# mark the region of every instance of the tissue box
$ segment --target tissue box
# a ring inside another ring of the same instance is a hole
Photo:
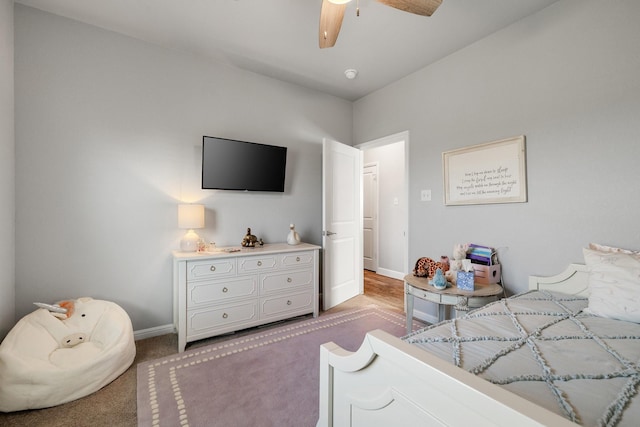
[[[475,281],[479,284],[495,284],[500,282],[501,275],[501,271],[500,264],[488,265],[472,264],[475,274]]]
[[[461,290],[474,291],[474,276],[475,276],[474,272],[470,272],[458,271],[457,273],[456,284],[457,288]]]

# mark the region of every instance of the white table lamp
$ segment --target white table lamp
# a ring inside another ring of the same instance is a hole
[[[187,233],[182,237],[180,244],[181,251],[186,252],[193,252],[197,251],[198,247],[199,236],[195,233],[194,229],[199,228],[204,228],[205,212],[204,205],[194,204],[180,204],[178,207],[178,227],[184,229],[188,229]]]

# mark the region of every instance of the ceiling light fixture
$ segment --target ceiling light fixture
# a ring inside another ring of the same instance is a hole
[[[329,0],[330,3],[337,4],[345,4],[351,1],[352,0]]]
[[[355,69],[346,69],[344,73],[347,79],[352,80],[356,78],[358,74],[358,71]]]

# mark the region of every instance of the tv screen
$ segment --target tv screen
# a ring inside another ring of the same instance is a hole
[[[274,192],[284,192],[286,161],[287,147],[282,147],[214,137],[204,136],[202,154],[202,189],[240,190]]]

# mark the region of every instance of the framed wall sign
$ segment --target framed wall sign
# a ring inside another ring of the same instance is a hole
[[[518,203],[527,202],[525,136],[518,136],[512,138],[481,144],[442,153],[444,182],[445,205],[459,205],[505,203]]]

